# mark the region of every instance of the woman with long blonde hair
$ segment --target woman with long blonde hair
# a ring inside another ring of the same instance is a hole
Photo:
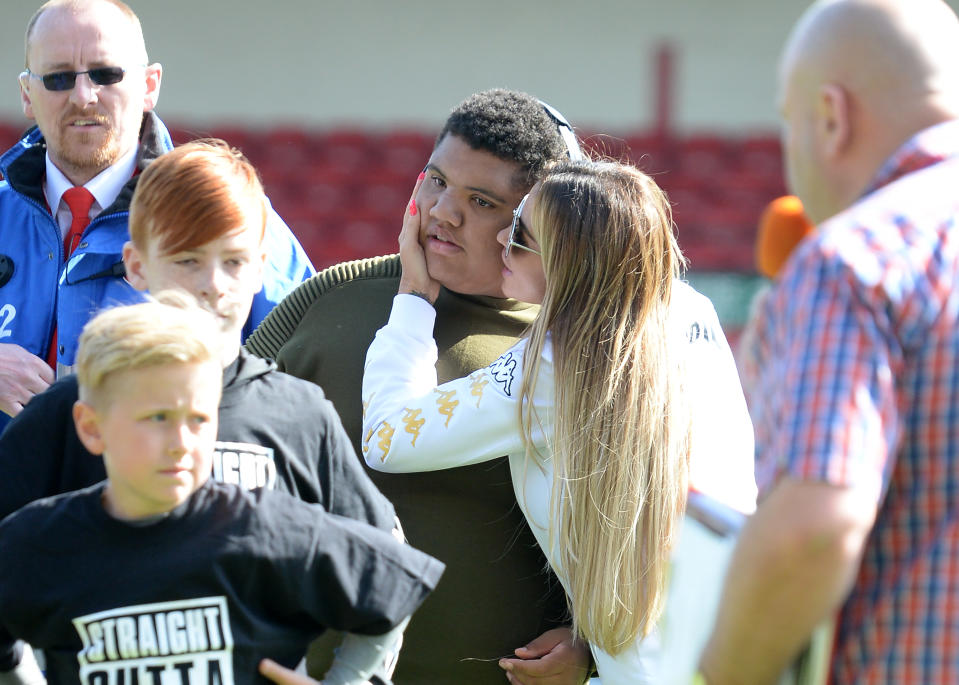
[[[710,303],[679,279],[684,262],[673,233],[669,203],[651,178],[632,167],[614,162],[565,162],[549,170],[517,207],[513,223],[496,236],[503,247],[505,295],[542,306],[527,336],[486,369],[437,387],[436,350],[431,334],[439,285],[429,277],[419,240],[420,222],[412,200],[399,240],[404,272],[389,321],[369,349],[363,385],[365,459],[373,469],[396,472],[442,469],[508,456],[517,500],[568,595],[575,633],[590,642],[603,684],[655,682],[641,644],[662,613],[670,553],[685,504],[691,446],[701,442],[692,418],[703,413],[701,370],[733,368],[728,347],[709,338],[718,325]],[[739,465],[724,465],[749,475],[729,482],[752,483],[751,429],[737,381],[726,398],[727,376],[708,387],[720,394],[708,400],[721,416],[711,416],[707,422],[735,444]],[[720,496],[746,510],[750,509],[750,485]]]

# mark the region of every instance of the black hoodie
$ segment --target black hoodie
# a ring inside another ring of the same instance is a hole
[[[317,385],[277,371],[274,363],[241,351],[237,359],[224,370],[213,478],[228,483],[237,483],[247,489],[262,486],[286,492],[306,502],[319,504],[332,513],[365,522],[389,532],[396,526],[393,506],[375,487],[360,464],[336,412]],[[72,407],[79,395],[75,375],[63,378],[33,398],[0,435],[0,520],[31,501],[89,486],[107,478],[101,457],[90,454],[78,439],[72,420]]]

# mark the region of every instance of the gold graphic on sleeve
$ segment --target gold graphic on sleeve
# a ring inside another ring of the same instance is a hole
[[[363,446],[362,448],[364,455],[369,453],[370,448],[369,443],[373,436],[373,430],[371,427],[367,432],[363,438]]]
[[[404,408],[404,415],[402,420],[405,426],[405,431],[413,435],[411,445],[415,446],[416,440],[420,434],[420,430],[425,423],[425,419],[420,418],[421,409],[416,409]]]
[[[479,407],[485,387],[488,383],[485,372],[480,371],[470,377],[471,382],[470,387],[472,396],[476,397],[476,407]]]
[[[369,406],[372,400],[376,393],[373,393],[366,401],[362,401],[362,419],[365,420]]]
[[[385,461],[387,455],[390,449],[393,435],[395,431],[393,427],[388,422],[384,422],[377,433],[377,436],[380,440],[377,446],[382,450],[381,461]]]
[[[441,391],[435,388],[434,391],[438,396],[436,402],[438,406],[438,412],[442,415],[446,416],[446,420],[444,426],[448,427],[449,422],[452,417],[453,412],[460,402],[452,398],[456,395],[456,390]]]

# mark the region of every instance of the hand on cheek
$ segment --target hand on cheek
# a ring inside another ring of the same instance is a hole
[[[432,304],[439,295],[439,283],[429,276],[424,249],[419,243],[420,225],[422,214],[414,201],[425,177],[425,171],[418,177],[404,215],[402,229],[398,238],[402,268],[402,272],[398,292],[402,294],[413,294],[423,298]]]

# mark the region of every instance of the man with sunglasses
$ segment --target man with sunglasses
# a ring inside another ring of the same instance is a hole
[[[72,367],[77,338],[84,324],[101,306],[135,301],[141,297],[125,282],[121,253],[128,236],[128,208],[139,171],[173,146],[167,129],[153,111],[158,98],[162,72],[160,63],[149,64],[139,21],[131,9],[118,0],[51,0],[39,8],[26,27],[26,69],[18,76],[23,110],[37,125],[0,158],[0,170],[6,182],[0,184],[0,429],[59,373]],[[271,209],[265,238],[268,256],[263,290],[257,294],[244,335],[248,334],[284,295],[314,272],[308,258],[283,221]]]

